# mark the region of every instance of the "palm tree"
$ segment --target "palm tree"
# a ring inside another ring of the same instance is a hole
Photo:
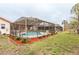
[[[77,31],[78,35],[79,33],[79,3],[78,3],[74,5],[71,10],[71,13],[75,14],[77,17],[78,22]]]

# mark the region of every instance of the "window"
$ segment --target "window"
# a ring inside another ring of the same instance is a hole
[[[1,29],[5,29],[5,24],[1,24]]]

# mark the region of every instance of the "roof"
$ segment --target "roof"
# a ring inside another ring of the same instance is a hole
[[[1,17],[0,18],[1,19],[9,23],[11,23],[11,22]]]
[[[27,20],[26,23],[28,20],[28,24],[35,24],[43,22],[54,25],[56,24],[50,22],[44,21],[38,18],[30,17],[20,17],[19,19],[14,22],[15,23],[20,24],[24,24],[25,22],[25,20]]]

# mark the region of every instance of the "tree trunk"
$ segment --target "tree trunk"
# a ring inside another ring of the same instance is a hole
[[[78,23],[77,30],[77,34],[79,34],[79,14],[78,16]]]

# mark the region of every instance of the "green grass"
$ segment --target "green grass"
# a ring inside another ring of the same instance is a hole
[[[79,54],[75,52],[78,52],[79,47],[78,49],[79,45],[79,35],[75,34],[70,34],[72,33],[63,32],[65,33],[60,33],[56,35],[52,36],[47,39],[43,40],[43,41],[32,44],[31,43],[32,50],[31,50],[34,54],[40,54],[38,53],[45,54]],[[35,52],[36,52],[37,53],[35,53]]]
[[[15,54],[28,55],[28,54],[31,55],[41,55],[39,54],[44,55],[59,55],[64,54],[62,55],[67,54],[79,54],[79,35],[77,34],[70,33],[66,32],[61,32],[63,33],[59,33],[55,35],[48,37],[48,38],[38,42],[36,42],[32,44],[18,45],[12,44],[8,42],[8,37],[6,36],[0,36],[0,54]]]

